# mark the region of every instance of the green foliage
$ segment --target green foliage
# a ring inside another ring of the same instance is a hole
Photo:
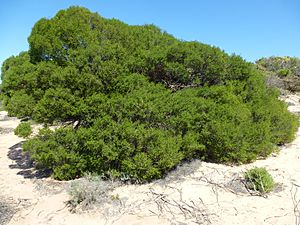
[[[285,77],[289,75],[290,74],[290,70],[288,69],[281,69],[278,71],[278,75],[281,77]]]
[[[32,154],[32,158],[37,161],[37,167],[42,168],[48,168],[53,170],[53,174],[54,178],[61,180],[62,179],[70,179],[78,177],[83,175],[83,171],[80,170],[85,167],[81,165],[85,163],[75,151],[77,146],[75,134],[69,129],[58,129],[55,133],[47,128],[44,129],[40,130],[39,134],[25,143],[23,147],[24,151],[30,152]]]
[[[70,89],[62,88],[57,88],[55,89],[49,88],[45,93],[43,97],[38,103],[35,108],[35,112],[34,116],[37,121],[41,121],[52,122],[55,120],[63,121],[68,119],[74,117],[76,113],[76,98],[71,94]]]
[[[275,185],[274,181],[272,177],[269,173],[265,168],[258,168],[256,167],[245,172],[244,177],[246,181],[247,188],[251,189],[252,190],[257,191],[263,194],[263,193],[267,193],[272,191],[273,190]]]
[[[8,102],[6,102],[5,108],[9,113],[10,116],[16,116],[20,118],[33,115],[32,114],[34,109],[35,103],[34,99],[29,95],[27,94],[22,90],[18,91],[17,90],[11,98],[10,98]]]
[[[45,129],[24,144],[24,150],[30,152],[38,167],[50,168],[55,178],[60,180],[81,177],[86,171],[124,180],[146,181],[162,177],[184,160],[197,158],[209,161],[228,163],[243,163],[252,161],[259,157],[267,157],[273,150],[275,145],[285,143],[292,140],[298,124],[297,118],[288,113],[286,106],[278,100],[278,94],[266,86],[263,75],[250,63],[235,55],[230,56],[218,48],[196,42],[186,42],[178,40],[153,25],[131,26],[114,19],[108,20],[79,6],[60,11],[51,19],[42,19],[35,24],[29,38],[30,51],[7,59],[2,66],[2,87],[4,105],[11,115],[22,117],[31,117],[37,121],[45,123],[61,122],[76,123],[76,126],[65,126],[53,131]]]
[[[21,123],[15,128],[14,133],[16,135],[23,138],[27,138],[32,134],[32,130],[31,126],[29,122],[23,122]]]
[[[1,96],[0,99],[0,111],[3,111],[4,110],[3,103],[1,99]]]
[[[183,154],[180,150],[180,137],[176,138],[168,135],[168,132],[164,132],[158,129],[147,129],[143,126],[128,122],[118,123],[107,117],[97,120],[94,126],[90,128],[80,128],[75,132],[71,129],[60,128],[54,132],[47,130],[42,130],[38,136],[30,140],[24,144],[24,150],[29,151],[37,162],[39,167],[45,167],[53,170],[53,176],[58,179],[69,179],[83,175],[84,171],[96,172],[99,174],[104,174],[108,176],[112,171],[120,176],[125,175],[133,179],[149,180],[155,178],[159,178],[163,172],[172,168],[178,164],[183,158]]]

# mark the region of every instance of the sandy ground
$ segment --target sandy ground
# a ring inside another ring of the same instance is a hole
[[[127,185],[116,188],[110,195],[114,199],[99,205],[88,211],[71,212],[67,204],[69,197],[65,189],[71,182],[60,182],[47,178],[33,170],[31,163],[26,156],[22,156],[20,144],[23,140],[14,135],[12,129],[18,125],[19,121],[5,116],[5,112],[0,112],[0,127],[5,129],[0,136],[0,224],[19,225],[59,225],[126,224],[130,225],[147,224],[214,224],[218,225],[249,224],[278,224],[283,225],[300,224],[300,129],[294,142],[281,148],[280,152],[264,160],[259,160],[250,164],[234,167],[197,161],[183,165],[171,173],[164,179],[143,185]],[[277,184],[275,191],[265,196],[260,196],[255,193],[250,193],[243,185],[243,172],[256,166],[265,167],[271,173]],[[289,109],[294,112],[300,112],[299,96],[291,96],[285,101],[289,102]]]

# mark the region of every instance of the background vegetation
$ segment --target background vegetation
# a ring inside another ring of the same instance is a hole
[[[299,121],[287,111],[287,106],[278,99],[279,92],[266,86],[264,76],[254,65],[245,61],[239,56],[227,54],[218,48],[196,42],[180,41],[153,25],[131,26],[114,19],[106,19],[79,6],[60,11],[51,19],[41,19],[34,26],[28,39],[30,47],[29,51],[7,59],[2,66],[2,90],[5,107],[9,114],[20,117],[30,117],[37,121],[47,124],[59,122],[72,125],[62,127],[52,131],[46,128],[24,144],[24,150],[29,151],[39,167],[46,167],[53,170],[53,176],[58,179],[71,179],[82,176],[86,172],[97,173],[103,176],[117,177],[123,180],[131,180],[144,181],[159,178],[184,160],[197,158],[209,161],[228,163],[245,163],[270,154],[275,146],[292,140]]]
[[[259,70],[263,71],[267,76],[268,80],[268,84],[280,88],[284,90],[288,90],[294,92],[299,92],[300,90],[300,59],[299,59],[295,57],[271,57],[267,58],[262,58],[257,61],[256,64]]]
[[[291,57],[285,56],[287,57],[275,57],[263,58],[259,59],[256,63],[260,69],[273,73],[278,76],[282,77],[291,76],[295,76],[300,77],[300,59],[299,59],[295,57]]]

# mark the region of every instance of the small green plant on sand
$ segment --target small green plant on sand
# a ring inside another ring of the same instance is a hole
[[[23,138],[27,138],[32,134],[32,130],[31,126],[29,122],[23,122],[21,123],[15,128],[14,133],[16,135]]]
[[[245,172],[244,177],[246,181],[246,187],[249,189],[260,192],[261,193],[267,193],[271,192],[274,188],[275,184],[273,178],[265,168],[260,168],[257,167],[250,169]]]

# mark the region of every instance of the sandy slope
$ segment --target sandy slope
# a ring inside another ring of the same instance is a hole
[[[118,187],[111,195],[118,196],[116,200],[101,205],[97,208],[87,212],[77,213],[71,213],[65,203],[69,198],[65,190],[67,183],[54,181],[49,178],[23,178],[34,174],[28,167],[16,164],[16,161],[8,158],[8,153],[19,149],[11,147],[23,140],[13,135],[9,129],[18,125],[18,120],[1,120],[1,116],[5,113],[0,111],[0,127],[7,128],[7,134],[0,134],[0,201],[7,201],[16,211],[8,225],[42,225],[46,224],[57,225],[123,224],[135,225],[140,224],[249,224],[300,224],[300,130],[298,131],[296,141],[282,148],[278,155],[274,154],[266,160],[259,160],[254,163],[237,167],[233,167],[197,161],[182,166],[162,180],[147,185],[130,185]],[[255,166],[262,166],[268,169],[278,184],[276,191],[267,196],[257,196],[250,193],[245,189],[242,183],[242,174],[245,170]],[[291,111],[297,112],[299,96],[292,96],[288,99]]]

